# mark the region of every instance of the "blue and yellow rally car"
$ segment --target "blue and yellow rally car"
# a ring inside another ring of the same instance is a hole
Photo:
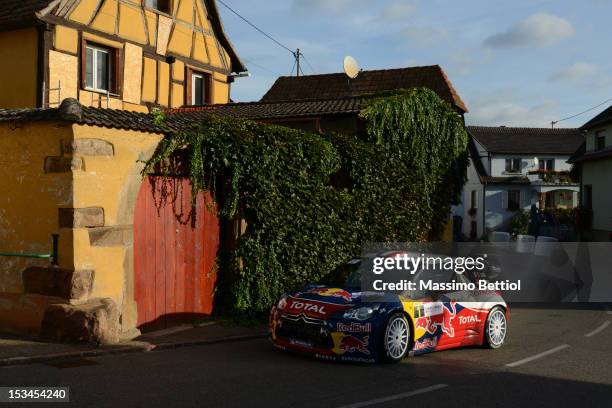
[[[272,309],[269,321],[272,342],[277,348],[307,353],[325,359],[365,362],[399,362],[406,356],[464,346],[483,345],[493,348],[501,347],[506,339],[508,308],[500,294],[494,291],[465,291],[438,293],[361,293],[361,274],[364,258],[357,258],[337,269],[320,285],[311,284],[299,290],[284,294]],[[456,275],[453,271],[451,276],[442,272],[433,278],[438,280],[455,279],[477,279],[469,274]]]

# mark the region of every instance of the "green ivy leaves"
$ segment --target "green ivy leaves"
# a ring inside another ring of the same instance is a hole
[[[358,135],[337,134],[322,136],[282,127],[229,118],[212,117],[189,132],[164,138],[153,158],[146,163],[143,175],[160,166],[170,174],[172,158],[179,154],[185,156],[194,191],[212,191],[220,204],[220,216],[226,219],[241,217],[249,226],[236,247],[221,260],[223,279],[217,296],[227,298],[233,311],[254,313],[266,311],[284,290],[317,280],[339,264],[356,255],[364,242],[420,241],[441,231],[448,218],[450,203],[457,199],[464,182],[467,165],[467,137],[461,117],[449,105],[428,89],[415,89],[395,93],[373,100],[360,115],[366,123],[366,133]]]

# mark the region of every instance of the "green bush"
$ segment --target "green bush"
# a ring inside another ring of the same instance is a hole
[[[233,311],[255,313],[268,310],[275,299],[287,289],[317,280],[338,265],[359,253],[362,243],[373,241],[420,241],[442,230],[449,214],[450,204],[457,200],[465,179],[467,164],[467,136],[461,119],[449,104],[427,88],[401,92],[371,101],[362,114],[368,128],[364,134],[351,136],[339,134],[321,136],[281,127],[234,119],[212,117],[189,132],[167,137],[161,142],[157,152],[145,165],[144,175],[181,151],[185,151],[190,175],[195,191],[208,190],[215,194],[220,205],[220,216],[224,219],[244,218],[248,226],[235,249],[220,255],[222,276],[218,293]]]
[[[522,212],[518,214],[511,219],[509,223],[509,229],[511,233],[516,234],[527,235],[529,232],[530,212],[526,211],[527,212]]]

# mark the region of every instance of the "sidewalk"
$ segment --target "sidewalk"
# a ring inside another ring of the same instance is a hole
[[[67,344],[49,343],[32,340],[26,340],[10,336],[0,335],[0,367],[12,365],[43,363],[113,354],[149,351],[188,346],[192,346],[263,338],[267,336],[267,326],[261,325],[246,327],[211,322],[195,327],[191,325],[179,326],[157,332],[147,333],[131,341],[123,342],[115,345],[101,346],[82,344]]]

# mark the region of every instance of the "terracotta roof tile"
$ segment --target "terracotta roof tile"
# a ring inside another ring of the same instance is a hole
[[[584,141],[584,137],[580,129],[570,128],[559,128],[555,129],[543,128],[496,127],[468,126],[467,129],[470,134],[491,153],[526,154],[554,154],[573,155]]]
[[[420,87],[425,87],[434,91],[443,99],[452,104],[462,111],[467,113],[468,109],[455,90],[445,73],[439,65],[429,66],[367,71],[362,71],[356,79],[349,81],[345,74],[337,73],[296,77],[279,77],[260,101],[262,102],[325,100],[354,97],[358,97],[400,89],[408,89]]]

